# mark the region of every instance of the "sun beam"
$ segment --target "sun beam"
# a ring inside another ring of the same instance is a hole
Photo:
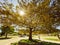
[[[25,14],[26,13],[22,10],[19,11],[20,16],[24,16]]]

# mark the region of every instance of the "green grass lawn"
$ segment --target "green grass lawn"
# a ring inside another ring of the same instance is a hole
[[[58,38],[54,37],[47,37],[43,39],[54,41],[60,41]]]
[[[58,41],[60,41],[59,39],[53,38],[44,38],[47,40]]]

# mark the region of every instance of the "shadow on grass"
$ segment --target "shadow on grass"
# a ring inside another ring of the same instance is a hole
[[[0,38],[0,40],[1,40],[12,39],[8,37],[9,38]]]
[[[60,44],[54,43],[46,42],[40,41],[42,42],[38,42],[38,44],[33,44],[23,43],[23,42],[19,44],[15,42],[16,43],[11,43],[11,45],[60,45]]]
[[[48,42],[42,42],[41,41],[42,45],[60,45],[60,44]]]

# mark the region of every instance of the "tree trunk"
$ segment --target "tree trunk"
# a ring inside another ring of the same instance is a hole
[[[29,40],[33,41],[32,40],[32,28],[30,28],[29,33]]]
[[[60,41],[60,35],[58,34],[57,36]]]
[[[7,38],[7,33],[5,33],[5,38]]]
[[[40,35],[38,35],[39,41],[40,39]]]

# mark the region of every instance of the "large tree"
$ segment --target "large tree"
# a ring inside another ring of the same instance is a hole
[[[34,29],[43,27],[45,23],[44,22],[46,21],[46,18],[48,17],[48,13],[47,12],[48,12],[48,8],[49,8],[50,0],[45,0],[43,1],[43,0],[41,1],[39,0],[39,1],[36,1],[36,0],[34,1],[34,0],[31,1],[28,0],[28,1],[26,0],[26,1],[23,0],[18,0],[19,6],[18,10],[20,9],[21,10],[25,11],[26,14],[23,16],[22,21],[21,21],[25,27],[26,26],[27,28],[29,28],[29,40],[32,40],[32,33],[34,31]],[[26,2],[27,1],[27,2]],[[20,19],[19,20],[20,20]]]
[[[5,16],[3,19],[3,16],[0,18],[3,25],[4,23],[4,25],[8,24],[8,26],[14,24],[28,28],[29,28],[29,40],[32,40],[32,33],[36,28],[41,29],[43,29],[49,32],[49,33],[53,31],[51,30],[55,30],[52,28],[52,24],[53,25],[56,23],[54,22],[56,18],[57,20],[57,18],[51,17],[56,15],[52,15],[54,14],[50,12],[51,8],[52,10],[53,8],[49,6],[51,2],[51,0],[18,0],[18,4],[20,4],[15,7],[17,9],[14,9],[16,11],[13,11],[13,6],[12,4],[6,3],[6,0],[5,3],[1,3],[2,7],[1,5],[0,12],[0,14]],[[24,16],[21,16],[20,12],[23,11],[25,12]],[[52,14],[49,14],[50,13]],[[2,20],[3,20],[3,21],[2,22]],[[7,20],[8,20],[8,21],[7,22]]]

